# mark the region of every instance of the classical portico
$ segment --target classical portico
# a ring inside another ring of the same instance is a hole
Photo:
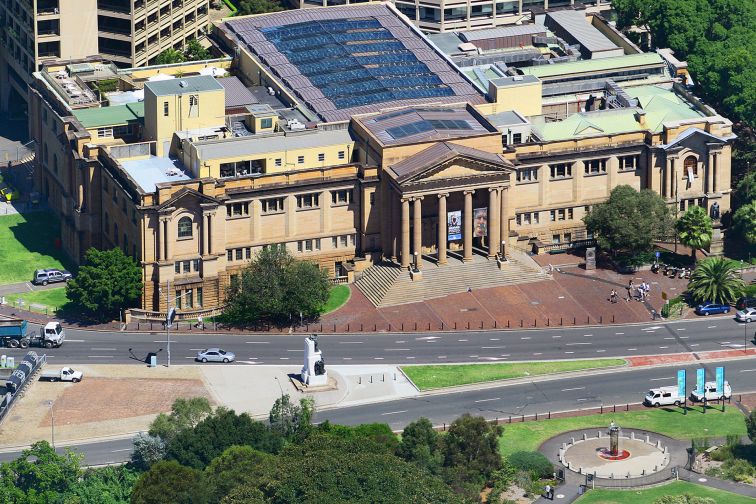
[[[507,242],[510,212],[508,194],[512,164],[499,155],[448,142],[441,142],[388,168],[390,182],[387,186],[388,198],[399,202],[399,214],[398,225],[392,225],[390,232],[399,236],[398,258],[402,268],[422,268],[421,255],[435,260],[439,266],[447,265],[450,254],[464,262],[472,261],[474,252],[484,253],[489,257],[496,257],[501,251],[501,244]]]

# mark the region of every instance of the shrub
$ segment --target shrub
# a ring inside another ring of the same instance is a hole
[[[518,451],[508,457],[509,464],[516,469],[529,473],[534,479],[539,478],[547,478],[552,477],[554,469],[552,464],[544,455],[539,452]]]
[[[724,463],[721,467],[721,473],[724,478],[738,482],[741,482],[751,484],[755,476],[756,478],[756,467],[752,466],[748,461],[741,459],[734,459],[734,458],[724,462]]]

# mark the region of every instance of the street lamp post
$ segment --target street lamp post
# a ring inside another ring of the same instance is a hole
[[[54,451],[55,449],[54,427],[54,401],[50,400],[48,400],[48,406],[50,407],[51,417],[51,441],[53,449]]]

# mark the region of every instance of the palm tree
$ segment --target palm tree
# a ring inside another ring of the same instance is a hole
[[[732,302],[741,295],[745,288],[745,284],[739,274],[737,262],[720,257],[714,257],[703,260],[698,264],[691,277],[687,290],[695,302],[700,302],[708,301],[726,304]]]
[[[676,228],[679,234],[680,242],[685,245],[691,247],[693,260],[695,263],[696,251],[709,246],[712,236],[712,221],[704,208],[699,206],[691,206],[680,218],[676,224]]]

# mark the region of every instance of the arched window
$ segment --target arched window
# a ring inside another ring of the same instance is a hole
[[[696,157],[691,155],[685,158],[684,163],[684,175],[687,176],[691,171],[695,177],[697,175],[698,165]]]
[[[188,238],[192,237],[192,219],[189,217],[182,217],[178,223],[178,238]]]

